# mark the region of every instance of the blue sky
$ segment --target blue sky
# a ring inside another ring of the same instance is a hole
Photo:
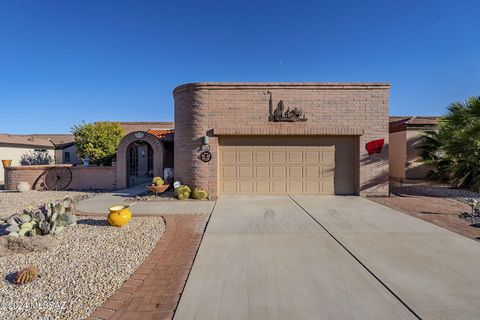
[[[391,83],[390,114],[395,115],[441,115],[448,104],[480,93],[480,32],[480,1],[428,1],[424,0],[380,1],[155,1],[97,1],[0,0],[0,132],[17,133],[67,133],[74,124],[101,120],[124,121],[173,121],[173,88],[183,83],[201,81],[386,81]]]

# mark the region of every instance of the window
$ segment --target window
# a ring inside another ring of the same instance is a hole
[[[64,162],[66,163],[70,163],[71,160],[70,156],[70,152],[64,152]]]

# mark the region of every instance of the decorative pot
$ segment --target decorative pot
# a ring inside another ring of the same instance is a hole
[[[12,162],[12,160],[1,160],[3,165],[3,167],[10,167]]]
[[[129,207],[131,206],[116,206],[109,208],[110,213],[107,218],[108,223],[113,226],[120,227],[127,225],[130,220],[132,215],[130,210]]]
[[[29,183],[27,182],[19,182],[16,187],[17,191],[21,193],[23,193],[29,191],[31,187]]]
[[[156,194],[158,193],[162,193],[166,191],[169,188],[170,184],[164,184],[162,185],[158,185],[160,186],[154,185],[147,185],[147,189],[151,192]]]

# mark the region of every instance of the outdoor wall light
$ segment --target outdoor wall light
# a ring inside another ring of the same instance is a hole
[[[203,145],[208,145],[209,143],[209,137],[207,136],[203,136]]]

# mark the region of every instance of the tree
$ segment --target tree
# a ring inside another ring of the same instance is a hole
[[[93,123],[83,123],[72,128],[72,132],[75,137],[75,141],[77,148],[78,155],[82,158],[88,157],[91,163],[99,165],[111,165],[112,161],[116,155],[117,147],[124,134],[123,128],[121,126],[118,122],[97,122]]]
[[[440,119],[439,124],[438,132],[427,132],[423,135],[420,147],[422,149],[420,155],[425,163],[431,164],[434,168],[431,173],[432,177],[451,181],[455,183],[457,187],[465,187],[470,188],[476,191],[480,191],[480,97],[472,97],[463,102],[457,102],[450,105],[447,109],[447,113]]]

